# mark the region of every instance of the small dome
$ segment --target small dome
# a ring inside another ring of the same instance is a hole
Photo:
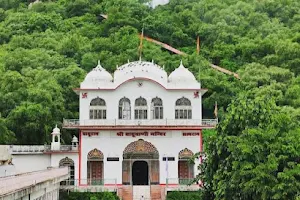
[[[108,72],[101,66],[100,61],[98,61],[98,65],[91,71],[86,75],[85,80],[86,81],[100,81],[109,82],[113,80],[113,79],[112,75]]]
[[[52,134],[57,135],[59,135],[60,134],[60,130],[57,126],[56,124],[56,126],[53,130]]]
[[[163,85],[168,82],[167,81],[167,74],[165,70],[161,67],[158,65],[154,63],[154,61],[150,62],[144,61],[138,60],[140,61],[129,62],[117,68],[117,69],[114,74],[114,82],[117,83],[121,83],[127,80],[134,78],[146,78],[154,80],[159,83]]]
[[[171,82],[187,82],[196,81],[196,79],[194,75],[186,68],[183,65],[181,60],[180,66],[177,68],[169,75],[168,80]]]
[[[74,135],[72,139],[72,143],[78,143],[78,138]]]

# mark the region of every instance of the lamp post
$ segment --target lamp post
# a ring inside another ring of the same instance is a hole
[[[166,165],[165,163],[166,171],[166,187],[168,187],[168,181],[169,177],[168,170],[168,158],[167,154],[164,154],[164,155],[166,159]]]

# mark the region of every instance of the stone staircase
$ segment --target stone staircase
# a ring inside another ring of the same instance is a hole
[[[144,197],[143,200],[165,200],[165,187],[158,185],[152,185],[150,186],[123,186],[118,188],[118,196],[119,196],[121,200],[141,200],[142,198],[141,199],[142,195]]]
[[[151,186],[133,186],[133,200],[141,200],[143,195],[144,198],[142,199],[147,200],[151,200],[150,187]]]
[[[165,188],[159,185],[151,185],[151,200],[165,200]]]
[[[126,200],[131,200],[133,199],[133,195],[132,186],[122,186],[122,187],[118,189],[118,196],[121,198],[119,199]]]

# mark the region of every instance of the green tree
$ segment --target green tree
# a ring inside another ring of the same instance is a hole
[[[267,98],[259,98],[251,99],[246,96],[242,96],[230,104],[224,119],[219,125],[217,135],[210,137],[206,147],[206,153],[207,157],[201,167],[203,173],[197,177],[204,181],[204,193],[205,199],[293,199],[299,194],[300,184],[298,177],[300,171],[299,158],[299,154],[300,147],[299,142],[299,125],[285,112],[275,105],[274,101]]]
[[[25,144],[42,144],[46,142],[48,136],[48,142],[51,135],[49,135],[51,128],[50,120],[52,116],[51,117],[51,112],[49,108],[40,104],[27,102],[23,102],[22,104],[18,106],[12,111],[10,113],[7,118],[7,125],[9,129],[16,133],[16,137],[18,138],[18,143]]]
[[[16,140],[14,133],[7,128],[6,121],[4,118],[0,117],[0,144],[12,144],[17,141]]]

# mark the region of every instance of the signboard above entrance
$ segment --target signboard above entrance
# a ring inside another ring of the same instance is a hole
[[[145,131],[141,132],[118,132],[117,131],[116,136],[120,136],[120,137],[124,136],[127,137],[125,136],[130,137],[145,136],[159,136],[157,137],[163,136],[167,136],[167,133],[166,132],[154,131]]]

